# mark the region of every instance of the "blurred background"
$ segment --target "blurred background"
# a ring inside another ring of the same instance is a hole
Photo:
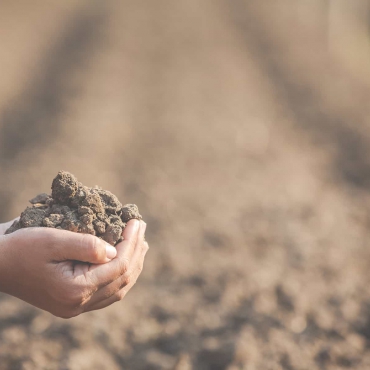
[[[370,124],[370,4],[368,0],[229,1],[225,0],[149,1],[53,1],[2,1],[0,5],[0,223],[18,216],[32,197],[41,192],[49,192],[52,179],[62,169],[72,172],[87,186],[99,185],[117,194],[123,203],[136,203],[148,224],[147,238],[151,246],[142,276],[127,297],[113,306],[69,320],[59,319],[6,295],[0,295],[0,368],[16,370],[57,369],[86,370],[102,369],[249,370],[370,368]]]

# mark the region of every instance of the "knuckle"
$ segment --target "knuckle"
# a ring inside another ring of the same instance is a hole
[[[143,249],[145,253],[150,249],[149,246],[148,242],[146,241],[144,241],[143,245]]]
[[[115,296],[118,292],[119,290],[119,286],[118,286],[113,289],[109,290],[105,292],[104,297],[106,299],[108,299]]]
[[[124,275],[121,280],[120,286],[120,290],[121,289],[126,286],[130,284],[132,281],[132,279],[131,275]]]
[[[124,290],[122,290],[118,291],[115,295],[115,299],[117,302],[122,300],[125,297],[126,293]]]
[[[129,261],[126,259],[121,259],[119,262],[119,273],[121,276],[127,273],[129,265]]]

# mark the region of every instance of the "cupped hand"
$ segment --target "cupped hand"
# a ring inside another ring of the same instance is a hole
[[[69,231],[44,228],[32,228],[22,229],[8,235],[0,236],[0,291],[12,295],[59,317],[68,318],[76,316],[84,312],[103,308],[123,298],[136,281],[142,270],[145,255],[149,247],[144,237],[146,225],[143,221],[130,220],[123,234],[124,240],[114,248],[100,239],[91,235],[74,233]],[[4,226],[0,225],[0,235],[11,223]]]
[[[0,236],[5,234],[5,231],[12,225],[14,221],[18,219],[18,218],[15,219],[6,223],[1,223],[0,226]]]

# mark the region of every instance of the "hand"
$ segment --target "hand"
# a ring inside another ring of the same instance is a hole
[[[69,231],[44,228],[32,228],[22,229],[8,235],[0,236],[0,291],[17,297],[33,305],[62,318],[70,318],[85,312],[105,307],[123,298],[136,281],[142,270],[145,254],[149,248],[147,243],[144,239],[146,225],[143,221],[131,220],[123,232],[124,240],[114,248],[98,238],[91,235],[74,233]]]
[[[18,218],[15,219],[6,223],[4,223],[0,224],[0,236],[5,234],[5,231],[12,225],[14,221],[18,219]]]

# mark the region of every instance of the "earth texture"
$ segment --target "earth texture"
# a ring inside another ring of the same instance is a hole
[[[136,205],[132,204],[127,204],[123,206],[114,194],[97,186],[93,188],[89,188],[78,182],[75,176],[65,171],[60,171],[54,179],[52,183],[52,194],[41,193],[29,201],[33,205],[25,209],[21,214],[20,219],[15,221],[4,233],[9,234],[22,228],[35,227],[45,227],[68,230],[74,232],[90,234],[99,237],[114,246],[118,243],[123,240],[122,233],[125,228],[128,221],[134,218],[141,220],[142,218]]]
[[[0,97],[0,222],[10,221],[24,210],[26,201],[41,192],[49,193],[50,181],[60,169],[67,169],[88,184],[97,184],[124,200],[137,204],[147,224],[146,238],[151,247],[138,282],[121,303],[68,320],[58,319],[8,295],[0,295],[0,369],[25,370],[325,370],[370,369],[370,95],[368,1],[320,0],[282,1],[216,0],[158,1],[50,1],[2,1],[0,7],[0,67],[2,71]]]

